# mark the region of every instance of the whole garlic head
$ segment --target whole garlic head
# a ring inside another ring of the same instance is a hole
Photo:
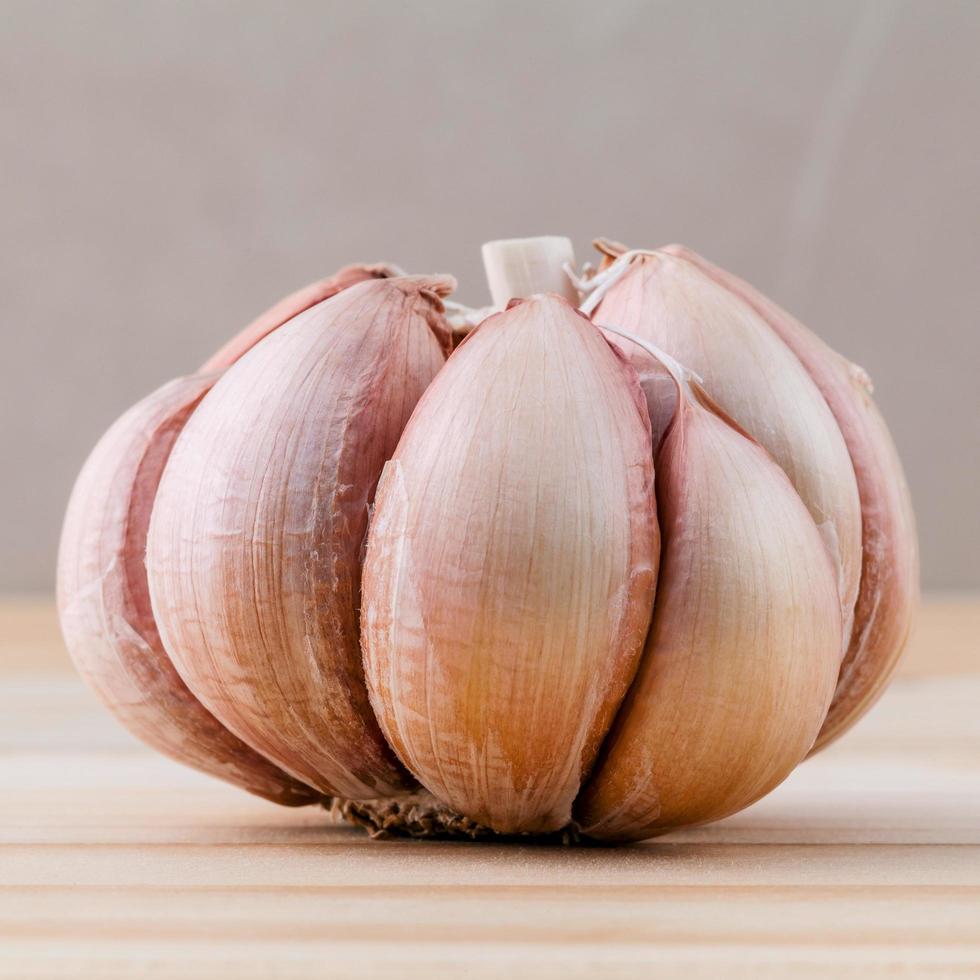
[[[65,638],[79,669],[122,722],[154,748],[283,805],[323,804],[373,832],[475,838],[525,835],[634,841],[733,813],[774,788],[801,760],[855,723],[883,689],[908,634],[917,595],[918,555],[911,503],[896,452],[862,373],[752,287],[681,246],[633,251],[602,239],[600,271],[576,277],[570,242],[554,236],[489,243],[483,249],[495,306],[477,311],[446,300],[455,284],[450,276],[406,276],[389,264],[351,266],[284,299],[231,340],[197,372],[153,392],[110,428],[84,468],[70,502],[59,559],[59,605]]]

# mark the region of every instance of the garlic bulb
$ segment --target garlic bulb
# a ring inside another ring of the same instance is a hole
[[[862,373],[750,286],[679,246],[634,253],[602,240],[602,270],[576,276],[570,242],[554,236],[487,243],[483,251],[495,307],[475,309],[447,301],[451,276],[405,276],[392,266],[353,266],[292,295],[244,329],[192,376],[162,387],[118,420],[87,461],[69,505],[59,561],[59,603],[65,635],[79,669],[130,730],[168,754],[282,804],[318,803],[377,834],[479,838],[518,834],[634,841],[734,813],[776,786],[802,759],[853,724],[881,692],[907,635],[917,592],[917,549],[912,511],[897,455]]]
[[[588,321],[558,296],[537,296],[488,319],[467,338],[421,400],[381,483],[365,563],[362,620],[365,666],[371,701],[386,737],[407,767],[438,799],[474,821],[504,833],[555,831],[569,824],[573,800],[633,676],[649,622],[656,576],[658,544],[649,427],[634,373]]]
[[[625,253],[603,274],[605,278],[585,304],[597,323],[617,326],[655,344],[700,377],[713,400],[766,448],[790,479],[817,524],[837,571],[842,620],[841,655],[849,639],[861,572],[861,510],[854,470],[842,434],[818,387],[796,357],[750,306],[715,282],[691,262],[667,252]],[[650,371],[650,356],[634,345],[626,351],[646,376]]]
[[[451,278],[404,277],[359,283],[292,319],[234,364],[200,403],[177,440],[156,495],[147,547],[147,566],[153,610],[165,648],[190,689],[234,734],[295,777],[324,793],[358,799],[389,795],[412,785],[385,742],[372,715],[363,682],[357,620],[361,552],[372,496],[384,462],[390,457],[414,405],[444,361],[448,330],[441,316],[441,297],[454,287]]]
[[[640,840],[674,828],[717,819],[746,806],[781,782],[806,754],[815,739],[833,693],[839,662],[840,613],[835,572],[814,522],[786,476],[767,453],[720,412],[696,382],[678,379],[680,392],[674,417],[657,457],[657,488],[663,543],[656,607],[642,663],[590,780],[576,806],[576,817],[586,835],[602,839]]]
[[[919,568],[917,535],[909,491],[898,455],[884,420],[871,398],[871,383],[866,373],[830,348],[810,330],[748,284],[681,246],[670,246],[663,250],[691,262],[727,289],[744,299],[772,328],[801,361],[823,394],[839,425],[853,463],[862,509],[862,577],[850,641],[833,701],[814,750],[827,745],[854,724],[881,695],[907,641],[918,599]]]
[[[226,367],[268,333],[310,305],[356,282],[388,274],[387,266],[350,266],[281,300],[233,338],[195,375],[170,382],[140,401],[114,423],[87,459],[73,491],[62,532],[58,564],[58,605],[63,634],[74,664],[96,693],[134,735],[173,758],[280,803],[294,805],[314,802],[320,795],[290,777],[229,732],[198,701],[179,677],[162,645],[150,606],[144,556],[151,511],[166,460],[180,431],[200,401]]]

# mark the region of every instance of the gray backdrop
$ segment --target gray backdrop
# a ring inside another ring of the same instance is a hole
[[[926,587],[979,586],[977,407],[980,291],[980,2],[518,2],[49,2],[1,0],[0,10],[0,137],[2,144],[0,281],[3,333],[0,433],[0,590],[49,590],[60,518],[72,479],[93,441],[121,410],[159,382],[193,367],[232,331],[281,294],[350,260],[392,259],[414,271],[453,271],[461,281],[460,299],[485,302],[478,246],[487,238],[544,233],[569,233],[583,259],[591,236],[606,235],[644,246],[680,240],[747,277],[794,311],[871,373],[909,471],[921,529]]]

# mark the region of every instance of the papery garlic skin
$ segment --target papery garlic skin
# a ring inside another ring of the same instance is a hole
[[[403,277],[361,283],[304,312],[263,341],[230,368],[201,403],[178,439],[156,497],[148,542],[147,561],[153,608],[165,647],[188,686],[230,730],[293,775],[329,795],[365,800],[399,792],[413,784],[385,743],[372,714],[364,685],[358,634],[360,559],[370,503],[384,462],[389,458],[416,402],[443,363],[449,339],[439,300],[455,286],[450,277]]]
[[[203,373],[226,369],[271,332],[300,313],[348,288],[361,282],[392,277],[401,274],[396,267],[385,263],[367,264],[352,264],[342,268],[332,275],[301,288],[288,295],[264,312],[233,337],[207,360],[199,370]]]
[[[663,537],[660,575],[653,621],[640,668],[574,812],[585,834],[603,840],[639,840],[683,826],[718,819],[745,807],[780,783],[806,754],[815,739],[832,696],[839,664],[840,612],[835,573],[814,522],[783,472],[762,448],[722,417],[695,383],[684,393],[657,458],[657,496]]]
[[[501,833],[549,832],[569,823],[573,800],[633,675],[649,622],[659,558],[648,419],[634,373],[587,319],[556,295],[528,298],[485,320],[461,345],[421,400],[382,479],[368,543],[362,601],[362,630],[366,676],[374,709],[385,734],[403,762],[439,800],[474,821]]]
[[[861,508],[854,471],[844,438],[818,387],[797,358],[750,306],[682,258],[660,251],[618,260],[628,264],[620,277],[604,290],[592,314],[594,322],[619,327],[655,344],[698,375],[717,404],[766,448],[789,477],[817,525],[837,570],[842,618],[841,656],[848,643],[861,574]],[[644,380],[659,371],[649,354],[628,343],[623,347]],[[652,416],[657,419],[657,406],[651,403]]]
[[[716,266],[684,246],[672,245],[662,250],[690,262],[752,306],[802,362],[824,396],[839,425],[853,463],[861,503],[863,556],[861,584],[848,651],[842,664],[836,692],[814,750],[824,747],[851,727],[880,697],[906,644],[919,599],[919,559],[916,529],[910,494],[901,463],[886,424],[871,397],[871,386],[866,374],[827,345],[809,329],[746,282]]]
[[[298,806],[316,801],[320,796],[284,773],[229,732],[196,699],[177,674],[161,643],[151,611],[144,561],[146,535],[158,482],[171,448],[187,418],[217,378],[216,373],[182,378],[168,383],[132,407],[105,434],[86,461],[73,491],[62,532],[58,566],[58,607],[66,644],[78,671],[130,732],[170,757],[281,804]]]

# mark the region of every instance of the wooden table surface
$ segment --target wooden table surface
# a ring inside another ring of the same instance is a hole
[[[719,824],[624,848],[599,850],[371,840],[357,829],[331,825],[322,811],[281,809],[180,767],[141,747],[115,724],[70,670],[48,601],[7,601],[0,613],[0,977],[415,977],[828,976],[980,976],[980,601],[961,597],[928,603],[901,673],[879,705],[847,738],[800,768],[766,800]]]

